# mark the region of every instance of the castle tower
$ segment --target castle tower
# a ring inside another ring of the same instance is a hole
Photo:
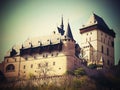
[[[65,51],[67,55],[75,55],[75,41],[73,37],[69,23],[68,24],[67,29],[65,34],[64,36],[64,40],[63,44],[64,43],[63,47],[64,53]]]
[[[70,26],[69,22],[67,28],[65,35],[64,33],[64,38],[62,39],[63,43],[63,52],[66,57],[66,61],[67,65],[66,63],[66,68],[69,72],[70,69],[70,71],[75,69],[76,68],[78,63],[77,62],[79,61],[77,57],[75,55],[75,49],[76,51],[75,47],[76,43],[75,45],[75,40],[74,40]]]
[[[91,16],[85,26],[84,24],[82,28],[80,28],[81,40],[81,45],[83,52],[83,56],[88,62],[88,64],[99,64],[104,66],[105,67],[109,67],[113,65],[114,65],[114,44],[115,32],[107,26],[107,25],[103,19],[99,16],[93,13],[92,16]]]

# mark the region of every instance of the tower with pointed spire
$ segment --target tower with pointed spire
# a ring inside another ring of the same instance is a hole
[[[114,65],[114,43],[115,33],[112,29],[111,30],[102,18],[94,13],[93,13],[86,24],[81,28],[80,27],[81,40],[81,44],[83,56],[88,62],[88,64],[96,64],[100,65],[104,67],[110,67]]]
[[[58,33],[61,33],[59,34],[64,35],[64,31],[65,33],[64,28],[63,19],[63,15],[61,19],[61,23],[60,27],[57,27],[58,31]]]

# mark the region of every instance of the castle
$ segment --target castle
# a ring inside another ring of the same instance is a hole
[[[62,75],[69,71],[73,70],[79,67],[83,64],[88,64],[86,65],[92,64],[96,64],[101,66],[104,68],[108,68],[114,65],[114,42],[115,34],[113,30],[109,29],[104,20],[100,17],[95,14],[92,14],[92,15],[86,25],[85,26],[84,24],[82,28],[80,28],[81,40],[80,47],[76,42],[74,39],[69,22],[65,33],[65,29],[64,31],[63,17],[60,27],[57,27],[58,31],[58,34],[54,31],[52,35],[43,37],[31,38],[27,39],[23,44],[13,46],[12,48],[7,54],[4,58],[4,60],[0,65],[0,69],[3,73],[7,79],[12,78],[28,78],[32,75],[36,77],[43,77],[48,75],[49,76]],[[80,54],[81,52],[82,56],[81,58]]]

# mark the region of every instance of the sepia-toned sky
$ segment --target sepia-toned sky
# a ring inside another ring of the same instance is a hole
[[[57,31],[57,25],[58,27],[61,23],[61,17],[63,14],[65,28],[65,30],[68,22],[69,21],[72,31],[73,35],[75,39],[79,44],[80,40],[80,37],[79,30],[82,25],[86,23],[90,16],[93,12],[102,17],[110,28],[114,30],[116,34],[115,43],[115,62],[117,63],[120,58],[120,13],[119,6],[120,6],[119,2],[116,2],[119,0],[0,0],[0,61],[2,61],[7,51],[12,48],[12,46],[16,44],[23,43],[27,38],[32,37],[48,35],[52,33],[53,31]]]

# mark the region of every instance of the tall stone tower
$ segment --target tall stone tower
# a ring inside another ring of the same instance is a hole
[[[81,46],[83,51],[82,54],[83,52],[83,57],[87,60],[88,64],[89,66],[89,64],[93,64],[102,65],[104,67],[109,67],[113,65],[114,65],[114,44],[115,32],[107,26],[107,25],[103,19],[99,16],[93,13],[86,24],[87,25],[83,25],[81,29],[80,27],[81,40]]]

